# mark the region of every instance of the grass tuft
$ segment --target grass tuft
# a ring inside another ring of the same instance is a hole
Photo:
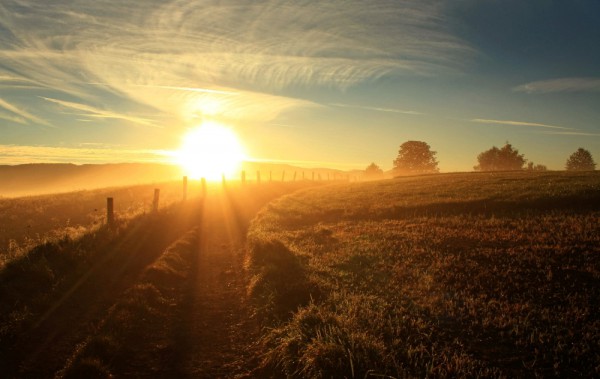
[[[273,321],[286,319],[299,307],[308,304],[312,298],[318,297],[320,292],[316,285],[308,280],[299,258],[280,241],[276,240],[251,239],[249,243],[249,252],[247,256],[246,267],[252,274],[248,292],[250,296],[255,302],[258,316],[265,321],[269,320]]]

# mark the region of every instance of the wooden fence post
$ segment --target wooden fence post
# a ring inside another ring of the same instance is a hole
[[[282,172],[282,177],[281,181],[284,182],[285,176],[285,171]]]
[[[157,212],[158,210],[159,199],[160,193],[160,189],[156,188],[154,189],[153,208],[153,212]]]
[[[269,174],[269,181],[272,181],[272,171],[270,171]]]
[[[257,177],[257,184],[260,184],[261,180],[260,171],[256,171],[258,172],[255,174],[257,174],[256,179]]]
[[[222,184],[224,188],[226,185],[226,178],[224,172],[222,175]]]
[[[313,170],[312,175],[312,181],[316,180],[315,179],[315,174]]]
[[[202,197],[205,198],[206,196],[207,189],[206,186],[206,180],[205,178],[201,178],[202,193]]]
[[[245,171],[242,171],[241,174],[241,181],[242,185],[245,185],[246,181],[246,175]]]
[[[305,173],[303,170],[302,175],[302,179],[304,182],[305,178]]]
[[[296,170],[294,173],[293,179],[294,183],[296,180],[297,174]]]
[[[187,176],[183,176],[183,201],[186,201],[187,199],[187,192],[188,182],[188,178]]]
[[[111,228],[114,224],[114,202],[112,197],[108,197],[107,200],[107,225]]]

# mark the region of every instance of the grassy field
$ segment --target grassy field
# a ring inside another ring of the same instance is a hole
[[[161,189],[159,207],[165,207],[182,200],[182,182],[177,182],[162,183],[81,191],[51,195],[30,196],[15,198],[0,198],[0,268],[4,262],[24,253],[39,244],[59,240],[66,237],[73,239],[99,228],[106,222],[106,197],[113,197],[116,217],[122,219],[130,219],[141,214],[150,212],[155,188]],[[191,197],[200,195],[200,184],[196,181],[190,181],[188,191]]]
[[[231,344],[227,333],[232,326],[221,316],[223,312],[243,316],[236,304],[227,300],[244,298],[245,290],[243,263],[244,241],[248,224],[262,206],[277,197],[314,184],[297,182],[242,186],[238,183],[230,183],[224,189],[220,183],[209,186],[206,197],[197,196],[201,191],[191,186],[188,201],[181,201],[181,184],[174,185],[170,203],[161,206],[158,212],[148,212],[151,198],[144,197],[153,187],[120,188],[37,198],[10,199],[17,202],[37,201],[47,212],[38,212],[36,221],[44,222],[43,217],[65,217],[58,212],[67,208],[74,215],[85,217],[87,208],[76,203],[78,198],[97,197],[104,202],[105,195],[131,193],[131,198],[140,201],[139,211],[126,214],[118,211],[116,223],[109,228],[102,220],[94,227],[82,227],[81,235],[61,234],[4,260],[0,267],[0,376],[4,378],[43,377],[114,377],[196,377],[196,372],[229,373],[220,369],[232,361],[211,352],[218,345],[225,351]],[[207,329],[204,299],[215,310],[211,316],[214,338],[208,341],[203,333]],[[228,286],[221,288],[224,278],[230,278],[239,290]],[[207,360],[216,362],[208,369],[200,363]],[[240,343],[229,355],[246,347]],[[13,206],[11,211],[17,215],[19,207]],[[77,213],[76,209],[83,209],[84,216]],[[125,197],[114,195],[116,201]],[[240,267],[235,272],[228,267]]]
[[[599,173],[543,173],[478,173],[423,176],[368,183],[342,184],[301,191],[269,204],[257,217],[249,230],[247,267],[254,276],[248,290],[267,332],[262,341],[264,352],[261,375],[322,378],[335,377],[589,377],[600,376],[600,178]]]

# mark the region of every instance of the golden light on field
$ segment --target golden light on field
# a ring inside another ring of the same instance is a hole
[[[219,180],[223,174],[229,177],[237,173],[245,156],[243,147],[234,131],[226,126],[213,121],[208,121],[190,131],[184,136],[182,145],[175,155],[177,163],[182,166],[187,175],[192,179],[205,178],[208,180]]]

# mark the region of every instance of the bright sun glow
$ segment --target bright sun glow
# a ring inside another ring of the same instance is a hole
[[[235,174],[240,168],[241,163],[244,158],[244,153],[243,148],[234,132],[229,128],[221,124],[209,121],[192,130],[185,135],[182,145],[176,154],[176,160],[184,169],[189,177],[194,179],[205,178],[208,180],[219,180],[223,174],[229,177]]]

